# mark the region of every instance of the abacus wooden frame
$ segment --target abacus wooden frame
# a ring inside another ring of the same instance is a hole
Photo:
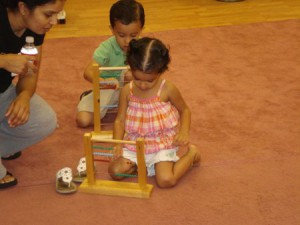
[[[140,138],[136,141],[129,141],[110,139],[103,138],[103,135],[93,132],[91,133],[84,133],[84,144],[86,159],[87,173],[87,177],[84,181],[79,187],[79,191],[84,192],[98,194],[120,196],[142,198],[150,198],[151,193],[154,185],[147,184],[147,172],[145,163],[144,150],[144,140]],[[118,181],[104,180],[99,180],[95,179],[95,175],[93,153],[93,144],[95,142],[119,144],[132,144],[136,145],[137,153],[138,175],[138,183]]]
[[[99,67],[99,65],[95,63],[94,65],[93,63],[93,94],[94,100],[93,98],[94,112],[94,132],[98,134],[102,134],[104,136],[108,138],[112,138],[112,131],[105,131],[101,130],[100,108],[100,94],[99,75],[99,71],[115,71],[126,70],[130,68],[126,66],[122,67]]]

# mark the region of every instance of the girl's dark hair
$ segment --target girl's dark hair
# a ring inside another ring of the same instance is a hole
[[[8,8],[14,11],[18,9],[18,3],[20,2],[24,2],[28,8],[28,9],[32,10],[38,6],[40,6],[48,3],[55,2],[57,1],[55,0],[1,0],[1,4],[2,3],[4,7]]]
[[[157,73],[161,74],[168,69],[168,65],[170,62],[169,50],[160,40],[153,38],[146,37],[136,40],[134,39],[130,41],[129,46],[129,50],[127,54],[127,61],[130,66],[132,70],[139,70],[145,73]]]
[[[127,25],[131,23],[136,21],[140,21],[142,28],[143,28],[145,22],[145,18],[144,9],[141,3],[138,2],[134,0],[120,0],[115,3],[112,6],[110,10],[110,21],[111,27],[114,27],[116,21],[120,21],[122,24]]]

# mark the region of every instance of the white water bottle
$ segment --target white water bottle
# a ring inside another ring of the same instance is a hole
[[[27,36],[25,40],[26,42],[24,46],[22,48],[19,54],[25,55],[34,56],[38,55],[38,50],[34,44],[34,37],[30,36]],[[37,60],[33,61],[28,61],[30,62],[37,66]],[[19,74],[11,73],[11,76],[15,76]]]

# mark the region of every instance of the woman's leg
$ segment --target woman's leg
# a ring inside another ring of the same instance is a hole
[[[1,158],[0,159],[0,179],[4,178],[6,175],[7,171],[5,167],[4,167],[2,163]]]
[[[6,111],[10,104],[16,97],[16,91],[13,85],[8,88],[8,90],[0,95],[0,103],[1,107],[0,114],[0,156],[7,156],[13,154],[26,148],[40,141],[52,133],[55,129],[57,125],[57,120],[56,115],[52,108],[39,96],[35,94],[32,97],[30,101],[30,113],[29,120],[24,124],[13,128],[9,126],[7,120],[5,116]]]
[[[7,172],[6,168],[2,165],[1,161],[1,157],[0,159],[0,189],[5,188],[7,188],[13,186],[17,184],[17,179],[13,177],[10,173]]]
[[[155,164],[155,168],[156,178],[157,183],[160,187],[165,188],[171,187],[176,185],[180,178],[194,165],[200,162],[200,153],[196,146],[194,145],[190,145],[187,153],[183,156],[176,162],[170,162],[166,161]]]

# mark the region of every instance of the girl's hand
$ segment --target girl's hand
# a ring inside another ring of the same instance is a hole
[[[36,60],[36,57],[34,56],[23,55],[17,54],[6,54],[4,60],[5,62],[4,69],[13,73],[23,76],[27,74],[27,73],[31,71],[35,73],[38,71],[38,68],[31,62]]]
[[[122,157],[123,153],[122,146],[121,145],[117,145],[114,147],[114,150],[113,154],[114,152],[113,160],[116,160],[117,158]]]
[[[28,95],[20,93],[16,98],[10,105],[6,114],[4,115],[7,117],[8,123],[10,127],[15,127],[24,124],[28,121],[30,110],[30,98]]]
[[[175,137],[173,143],[175,145],[181,146],[185,146],[189,144],[189,133],[187,132],[178,132],[178,133]]]

